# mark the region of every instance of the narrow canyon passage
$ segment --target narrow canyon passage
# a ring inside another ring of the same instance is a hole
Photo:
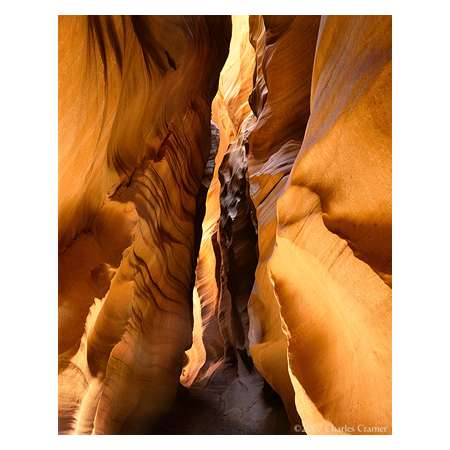
[[[391,18],[386,16],[60,16],[59,29],[59,433],[72,434],[391,434]]]
[[[214,169],[204,179],[209,177],[202,236],[196,270],[194,307],[198,312],[194,317],[193,346],[187,352],[188,362],[183,368],[182,381],[186,389],[180,389],[172,414],[165,418],[157,432],[173,434],[268,434],[289,433],[290,425],[281,399],[255,368],[250,354],[248,338],[249,324],[247,307],[254,280],[254,275],[258,260],[258,248],[256,214],[249,192],[245,135],[255,118],[248,102],[253,86],[253,75],[255,67],[255,52],[250,42],[248,16],[233,17],[230,51],[220,76],[217,94],[212,103],[211,153],[215,158],[214,166],[207,164],[206,170]]]

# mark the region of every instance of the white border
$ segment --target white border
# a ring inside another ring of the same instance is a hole
[[[240,15],[255,14],[323,14],[324,10],[328,14],[390,14],[393,2],[385,0],[278,0],[233,0],[211,1],[207,0],[195,1],[172,0],[168,1],[136,0],[109,1],[93,0],[82,2],[75,0],[58,0],[57,9],[59,14],[119,14],[123,13],[130,14],[228,14]]]
[[[58,1],[13,2],[3,11],[1,28],[2,152],[1,200],[2,208],[1,234],[2,239],[1,358],[1,448],[9,448],[156,448],[171,445],[184,448],[245,446],[259,448],[406,448],[444,448],[449,441],[447,430],[450,370],[448,353],[450,321],[449,294],[450,215],[449,210],[450,182],[450,114],[449,21],[447,12],[438,1],[417,2],[356,0],[350,1],[297,0],[197,2],[173,1]],[[168,14],[172,13],[245,14],[393,14],[394,78],[393,82],[394,244],[394,398],[394,433],[393,437],[269,436],[164,436],[58,437],[56,416],[57,230],[57,15],[76,13]]]

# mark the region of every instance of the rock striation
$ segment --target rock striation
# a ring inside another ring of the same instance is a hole
[[[106,17],[74,17],[60,17],[60,224],[61,277],[60,282],[60,411],[76,412],[70,418],[60,413],[65,428],[60,431],[102,434],[147,432],[170,407],[176,393],[184,356],[192,341],[192,293],[199,240],[198,227],[202,220],[200,185],[209,171],[211,102],[216,92],[219,74],[227,55],[232,23],[228,17],[160,16]],[[86,366],[79,368],[74,360],[88,310],[98,293],[103,298],[95,319],[85,337]],[[65,404],[66,392],[79,392],[70,404]],[[81,262],[74,280],[69,269]],[[75,370],[84,388],[75,386]],[[67,332],[75,321],[77,330]],[[207,70],[197,70],[207,63]]]
[[[248,20],[247,16],[234,16],[232,20],[232,36],[229,55],[221,72],[218,89],[212,104],[212,116],[219,129],[219,145],[215,161],[215,169],[206,199],[205,214],[202,237],[196,271],[196,288],[201,306],[201,321],[194,325],[195,331],[204,337],[198,345],[194,345],[188,353],[203,354],[203,359],[194,362],[191,355],[191,361],[184,369],[186,373],[200,373],[198,378],[209,377],[224,361],[226,344],[224,334],[231,325],[229,321],[234,320],[228,312],[227,325],[223,322],[222,317],[225,313],[224,304],[221,300],[223,293],[220,289],[226,289],[227,282],[221,283],[221,276],[227,277],[226,273],[222,273],[222,247],[225,237],[219,229],[227,223],[231,226],[233,220],[224,218],[229,214],[226,202],[240,202],[232,195],[238,191],[235,186],[246,182],[246,162],[242,157],[232,160],[240,163],[239,172],[240,181],[233,177],[233,194],[229,195],[224,184],[225,172],[234,171],[235,167],[229,161],[231,148],[241,149],[244,133],[240,132],[241,124],[252,116],[248,98],[251,92],[254,63],[254,51],[250,44]],[[251,269],[249,273],[250,278],[244,277],[247,284],[252,283]],[[230,172],[227,182],[233,176]],[[241,250],[239,256],[245,255]],[[236,218],[235,210],[232,218]]]
[[[276,208],[277,201],[285,185],[299,148],[309,115],[309,95],[316,40],[320,18],[315,16],[303,17],[250,17],[251,40],[256,52],[256,67],[254,77],[254,85],[250,101],[257,120],[248,137],[248,156],[250,192],[256,211],[258,226],[258,239],[259,257],[255,275],[255,282],[249,303],[251,352],[257,368],[282,398],[291,422],[300,426],[301,422],[294,404],[294,392],[289,377],[286,353],[286,337],[282,330],[279,306],[276,300],[268,269],[268,263],[274,249],[277,223]]]
[[[258,119],[249,139],[250,192],[257,211],[259,259],[249,308],[251,312],[250,331],[251,352],[258,369],[282,397],[291,419],[298,413],[308,434],[347,433],[391,433],[391,244],[391,23],[389,17],[309,17],[251,18],[251,32],[257,55],[257,64],[252,107]]]
[[[311,89],[311,113],[303,141],[284,192],[277,204],[277,233],[275,250],[268,266],[276,297],[280,307],[284,331],[288,337],[288,355],[290,375],[295,391],[296,406],[308,433],[391,434],[391,97],[391,17],[343,17],[322,17],[319,33]]]
[[[250,355],[248,338],[249,324],[247,305],[254,281],[254,272],[258,260],[257,233],[254,207],[250,198],[247,168],[247,137],[254,119],[248,100],[251,91],[255,54],[249,40],[248,17],[233,17],[233,29],[229,56],[221,72],[218,91],[213,102],[213,118],[220,126],[220,144],[216,159],[216,170],[208,192],[201,247],[197,265],[196,290],[199,296],[194,298],[202,312],[194,326],[193,336],[198,339],[188,352],[188,363],[183,370],[182,383],[189,388],[189,393],[181,395],[169,423],[176,422],[176,426],[165,426],[160,431],[173,433],[185,430],[190,433],[263,433],[276,434],[289,432],[289,424],[280,399],[257,371]],[[199,414],[194,423],[180,423],[181,411],[196,408],[200,401],[204,412]]]
[[[139,433],[178,434],[391,434],[391,304],[392,300],[391,197],[391,18],[387,16],[175,16],[89,17],[59,17],[59,433],[94,434]]]

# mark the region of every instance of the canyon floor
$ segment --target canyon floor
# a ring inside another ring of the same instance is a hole
[[[230,366],[217,371],[204,383],[195,384],[189,388],[180,386],[175,404],[172,411],[152,433],[157,434],[238,434],[288,434],[290,430],[289,422],[280,398],[262,379],[256,372],[249,373],[245,376],[235,377],[235,367]]]

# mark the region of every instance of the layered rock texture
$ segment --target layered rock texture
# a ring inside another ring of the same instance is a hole
[[[391,21],[389,16],[204,16],[172,16],[90,17],[59,17],[59,433],[92,434],[143,433],[227,434],[231,433],[390,434],[391,430]]]
[[[252,355],[259,370],[281,395],[289,412],[295,408],[307,433],[389,433],[391,429],[391,61],[391,22],[389,17],[286,17],[254,18],[250,25],[260,60],[257,66],[253,108],[258,119],[249,139],[250,189],[257,213],[260,256],[250,303],[251,319],[250,339]],[[285,69],[281,73],[276,70],[278,59]]]
[[[231,32],[231,20],[226,17],[169,17],[138,16],[134,17],[60,17],[60,252],[60,390],[62,430],[96,434],[147,432],[169,410],[176,393],[186,350],[190,347],[192,339],[192,295],[204,200],[201,187],[209,171],[211,102],[216,92],[219,74],[227,55]],[[102,297],[91,327],[86,328],[84,365],[74,360],[88,310],[97,296]],[[74,378],[80,394],[74,395]]]

